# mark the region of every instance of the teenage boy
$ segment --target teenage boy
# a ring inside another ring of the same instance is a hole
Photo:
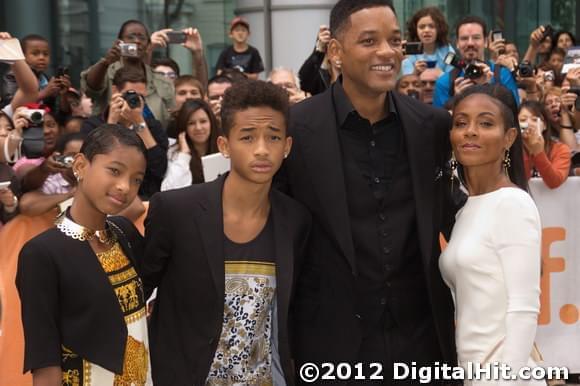
[[[126,66],[118,69],[112,80],[111,96],[108,108],[101,114],[92,116],[84,121],[80,131],[87,135],[92,131],[103,124],[119,124],[135,131],[143,141],[146,148],[147,164],[146,173],[139,190],[139,197],[144,200],[148,200],[153,194],[160,191],[162,181],[167,169],[167,150],[169,145],[167,135],[160,122],[154,118],[144,113],[148,106],[145,101],[148,91],[146,74],[132,67]],[[124,98],[132,94],[132,97]]]
[[[145,234],[146,248],[141,270],[146,296],[158,287],[156,303],[150,321],[151,360],[154,383],[162,385],[278,385],[293,384],[293,368],[291,364],[288,331],[289,304],[295,275],[294,267],[302,253],[310,226],[310,216],[301,205],[271,187],[273,177],[290,150],[292,139],[286,135],[288,116],[288,97],[284,90],[271,84],[252,80],[233,85],[225,94],[222,111],[223,135],[218,138],[219,149],[224,156],[231,159],[231,171],[212,182],[160,193],[154,196],[150,202]]]
[[[187,99],[205,99],[205,92],[201,82],[191,75],[182,75],[174,80],[176,106],[175,111],[178,111]]]
[[[258,50],[247,43],[250,32],[250,27],[248,22],[241,17],[235,17],[230,24],[230,37],[233,43],[222,51],[216,65],[218,76],[225,69],[236,69],[245,74],[249,79],[257,79],[259,74],[264,70],[264,66]]]

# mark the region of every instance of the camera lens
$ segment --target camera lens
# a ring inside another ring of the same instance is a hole
[[[533,67],[529,61],[524,61],[519,64],[518,68],[518,72],[520,76],[526,78],[533,77],[534,73],[534,71]]]
[[[138,108],[141,104],[141,99],[139,94],[134,91],[128,91],[123,94],[123,98],[124,98],[131,109],[133,109]]]
[[[483,73],[482,69],[478,66],[474,64],[469,64],[465,69],[465,78],[472,79],[476,79],[480,78],[483,74]]]
[[[42,123],[43,119],[43,117],[41,113],[39,112],[33,112],[30,116],[30,120],[32,124],[38,125]]]

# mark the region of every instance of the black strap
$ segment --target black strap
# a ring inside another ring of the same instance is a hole
[[[455,95],[454,83],[458,76],[459,76],[460,70],[457,68],[453,68],[453,69],[450,74],[449,91],[449,96],[452,97]]]
[[[494,75],[495,83],[497,84],[501,84],[501,79],[500,74],[502,65],[496,63],[494,67]]]

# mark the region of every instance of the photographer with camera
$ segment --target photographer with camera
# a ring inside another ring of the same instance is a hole
[[[53,172],[48,175],[40,188],[27,192],[21,197],[20,204],[20,213],[30,216],[39,216],[51,210],[60,204],[72,198],[75,192],[76,185],[76,181],[71,169],[74,157],[80,150],[84,141],[85,135],[78,133],[71,133],[59,137],[55,147],[54,159],[59,165],[58,171]]]
[[[544,107],[541,103],[533,101],[525,101],[520,107],[518,115],[524,148],[524,161],[525,173],[527,178],[540,176],[545,184],[549,189],[554,189],[562,185],[566,180],[569,173],[571,158],[570,149],[566,144],[553,140],[551,135],[550,124]]]
[[[47,108],[41,105],[28,105],[17,109],[14,115],[14,124],[16,130],[22,130],[24,140],[22,145],[24,154],[16,163],[13,167],[14,171],[21,181],[21,187],[23,193],[38,189],[42,186],[49,175],[56,173],[64,172],[67,167],[57,160],[62,154],[55,149],[61,130],[52,112]]]
[[[327,46],[331,39],[330,28],[326,25],[320,25],[314,50],[302,65],[298,73],[300,81],[300,86],[302,90],[312,95],[315,95],[323,92],[337,79],[340,74],[340,67],[337,67],[335,63],[327,59]]]
[[[490,59],[495,63],[503,66],[510,70],[513,74],[517,74],[519,55],[517,48],[514,43],[507,41],[503,36],[503,32],[500,30],[494,30],[489,32],[488,41],[488,49],[490,53]]]
[[[519,97],[516,83],[509,69],[489,61],[485,62],[485,49],[487,45],[487,27],[484,20],[475,16],[466,16],[458,22],[456,29],[457,40],[456,45],[462,59],[455,61],[455,69],[442,75],[436,82],[433,104],[438,107],[443,107],[450,98],[475,84],[498,83],[509,89],[512,93],[517,103],[519,104]]]
[[[81,90],[93,99],[94,105],[93,113],[100,114],[106,109],[112,93],[113,78],[119,69],[127,67],[142,74],[144,78],[147,92],[145,99],[147,107],[156,119],[165,127],[169,121],[170,117],[169,110],[175,106],[175,97],[173,83],[161,75],[155,74],[148,63],[149,57],[150,41],[148,31],[144,24],[136,20],[129,20],[122,25],[115,41],[104,57],[88,69],[81,73]]]
[[[18,197],[20,190],[20,184],[11,166],[0,157],[0,227],[18,214]],[[12,143],[13,134],[16,133],[20,138],[22,134],[15,131],[14,124],[8,115],[4,112],[0,112],[0,143],[5,140],[6,148]],[[7,155],[6,158],[11,158],[11,155]],[[0,149],[1,154],[4,152]]]
[[[568,71],[562,87],[562,93],[560,97],[559,132],[560,141],[568,145],[574,154],[580,151],[580,136],[577,131],[580,125],[580,98],[578,98],[580,94],[580,68],[573,68]],[[554,100],[553,96],[551,99],[546,98],[546,108],[550,107],[554,104],[548,104]]]
[[[443,61],[448,52],[455,52],[448,40],[448,25],[442,12],[436,7],[426,7],[418,10],[407,23],[407,31],[406,56],[402,63],[402,71],[403,75],[415,74],[419,75],[427,69],[438,68],[445,72],[452,70],[452,67]],[[412,42],[420,42],[420,49],[415,52],[410,49]]]
[[[131,67],[122,67],[115,74],[112,80],[112,93],[108,106],[102,114],[91,117],[84,122],[80,132],[87,134],[104,123],[119,124],[135,131],[143,141],[146,148],[147,167],[145,176],[139,190],[139,197],[144,200],[148,200],[153,194],[160,191],[161,183],[166,172],[167,163],[168,138],[160,122],[153,118],[144,117],[145,102],[147,98],[147,81],[144,74]]]
[[[541,63],[548,60],[549,54],[551,50],[552,41],[554,32],[552,27],[549,25],[544,26],[542,25],[535,29],[530,35],[528,48],[522,61],[526,61],[532,64]]]

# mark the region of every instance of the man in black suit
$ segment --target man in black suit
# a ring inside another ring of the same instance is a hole
[[[453,221],[453,206],[448,202],[449,178],[443,177],[450,154],[449,133],[451,122],[449,114],[408,97],[393,92],[402,59],[401,36],[393,6],[386,0],[339,0],[331,12],[330,28],[333,38],[329,45],[329,56],[342,70],[342,77],[325,92],[291,108],[290,132],[294,139],[294,147],[280,174],[280,186],[309,208],[313,216],[313,226],[304,263],[300,268],[294,306],[293,346],[297,370],[304,363],[343,362],[362,363],[362,375],[368,380],[373,371],[372,362],[383,363],[384,384],[390,384],[394,362],[417,362],[417,366],[440,362],[455,363],[453,304],[449,290],[441,278],[438,266],[439,232],[449,228]],[[352,367],[352,377],[361,373]]]
[[[292,139],[286,136],[288,97],[284,90],[262,81],[245,81],[233,86],[225,94],[221,112],[224,135],[217,138],[221,154],[231,159],[231,172],[212,182],[160,193],[152,198],[146,224],[146,249],[141,269],[146,296],[158,286],[157,298],[150,322],[150,342],[153,379],[156,385],[273,385],[293,384],[294,371],[291,362],[288,329],[289,306],[293,288],[295,259],[302,255],[310,226],[310,216],[303,206],[278,191],[270,189],[273,176],[290,150]]]

